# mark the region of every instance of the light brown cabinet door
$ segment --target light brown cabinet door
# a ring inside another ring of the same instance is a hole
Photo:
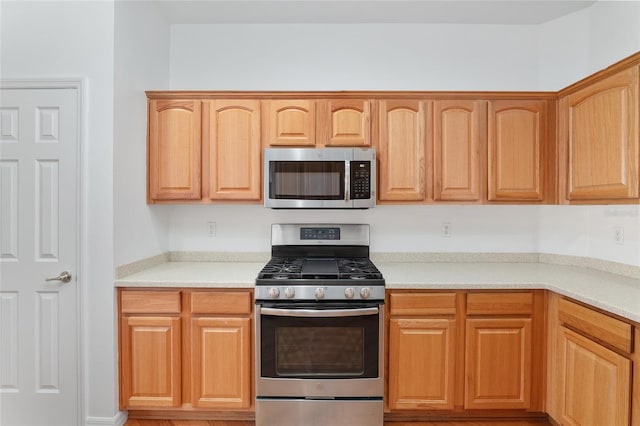
[[[342,100],[323,100],[317,102],[317,138],[316,143],[320,145],[333,146],[371,146],[371,101],[367,100],[356,100],[344,99]]]
[[[263,146],[314,146],[316,134],[315,123],[315,118],[316,112],[314,100],[271,100],[267,101],[263,101],[263,106],[266,111],[267,117],[263,122],[265,127],[263,134],[265,139]]]
[[[383,100],[379,102],[379,127],[378,156],[380,168],[378,193],[380,200],[411,201],[426,200],[426,159],[425,155],[426,145],[425,123],[427,102],[404,100],[405,101]]]
[[[465,409],[526,409],[530,407],[532,320],[528,318],[496,318],[494,319],[467,319],[466,332],[465,367],[466,371],[465,384]]]
[[[181,321],[179,317],[152,316],[126,316],[121,319],[121,383],[120,382],[122,408],[151,407],[178,407],[181,403],[181,336],[180,327]]]
[[[208,146],[209,198],[215,200],[261,200],[261,150],[260,127],[260,100],[212,100],[207,105],[209,111]]]
[[[486,105],[485,101],[463,100],[442,100],[434,102],[434,159],[433,163],[434,183],[434,200],[439,201],[481,201],[483,196],[482,187],[483,148],[485,143],[486,133],[484,129],[486,118]]]
[[[621,426],[628,426],[630,419],[630,387],[631,365],[629,360],[564,327],[560,327],[559,340],[560,362],[561,412],[563,424],[573,426],[598,426],[602,425]]]
[[[488,115],[488,201],[542,201],[544,197],[544,141],[546,133],[546,101],[526,100],[498,100],[489,102]]]
[[[250,318],[233,318],[197,317],[192,319],[192,395],[194,407],[209,408],[226,408],[245,409],[251,406],[251,364]]]
[[[621,72],[564,97],[560,101],[560,140],[567,166],[566,174],[567,200],[598,200],[637,199],[639,195],[640,143],[639,122],[640,118],[639,93],[639,73],[637,66]]]
[[[148,170],[148,195],[149,201],[158,200],[192,200],[201,198],[201,102],[190,100],[151,100],[149,104],[149,134],[148,147],[149,151]]]
[[[397,409],[450,410],[454,408],[454,392],[456,348],[456,332],[455,319],[390,319],[389,365],[389,408]]]

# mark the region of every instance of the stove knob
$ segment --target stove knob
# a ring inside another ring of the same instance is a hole
[[[315,295],[316,299],[323,299],[325,296],[325,289],[323,288],[317,288],[315,291]]]
[[[269,297],[273,299],[277,299],[279,297],[280,293],[279,289],[274,287],[272,288],[270,288],[268,292]]]
[[[352,299],[355,295],[355,291],[353,288],[349,287],[350,288],[346,288],[344,292],[346,298],[348,299]]]
[[[295,292],[294,288],[290,287],[287,287],[284,292],[285,297],[289,299],[293,298],[295,296]]]
[[[360,295],[362,299],[367,299],[370,297],[370,293],[371,293],[370,289],[366,287],[365,287],[360,290]]]

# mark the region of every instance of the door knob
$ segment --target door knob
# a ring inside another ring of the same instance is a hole
[[[45,281],[60,281],[64,283],[68,283],[71,280],[72,276],[68,271],[64,271],[55,277],[45,279]]]

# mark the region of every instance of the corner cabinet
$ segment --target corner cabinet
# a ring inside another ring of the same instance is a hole
[[[171,410],[176,413],[205,411],[213,415],[217,411],[229,412],[248,413],[253,408],[252,347],[252,294],[250,290],[134,289],[119,289],[120,330],[119,364],[120,376],[120,408],[132,411],[141,410],[148,414],[150,410]]]
[[[640,375],[637,370],[640,357],[635,347],[639,334],[638,329],[631,324],[552,293],[549,302],[549,341],[552,349],[549,353],[549,391],[547,404],[549,416],[561,424],[580,426],[596,426],[603,425],[622,426],[640,424],[640,405],[636,405],[637,412],[632,412],[633,400],[632,396],[638,392]],[[636,380],[631,377],[635,371]]]
[[[640,197],[639,173],[640,169],[640,131],[639,68],[637,65],[590,84],[562,96],[559,103],[560,121],[559,141],[561,150],[560,170],[565,172],[561,188],[566,191],[565,198],[571,202],[589,201],[594,202],[636,202]]]
[[[196,100],[150,100],[148,106],[148,200],[197,200],[201,198],[201,102]]]

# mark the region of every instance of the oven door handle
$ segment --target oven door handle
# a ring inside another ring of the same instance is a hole
[[[352,316],[377,315],[379,312],[378,307],[368,308],[324,310],[306,309],[286,309],[262,307],[260,309],[261,314],[277,316],[296,317],[343,317]]]

